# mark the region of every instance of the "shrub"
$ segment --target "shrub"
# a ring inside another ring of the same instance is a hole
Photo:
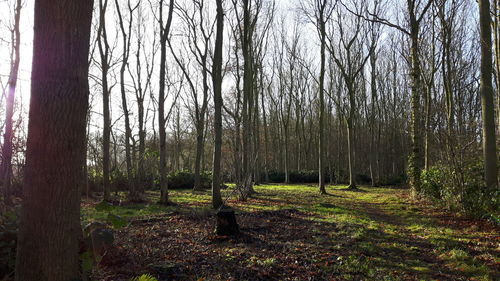
[[[500,204],[500,191],[497,189],[489,189],[485,186],[483,172],[483,165],[482,161],[474,160],[470,160],[457,167],[442,164],[431,168],[422,172],[422,187],[421,194],[438,200],[450,209],[464,213],[472,216],[493,218],[498,217]]]
[[[379,184],[383,186],[398,186],[406,184],[407,180],[407,175],[405,174],[400,174],[402,175],[390,176],[383,177],[379,180]]]
[[[290,182],[295,183],[317,183],[318,181],[319,176],[318,171],[310,170],[301,170],[299,171],[294,171],[290,172],[289,176]]]
[[[355,177],[356,183],[359,184],[371,184],[371,177],[369,175],[363,174],[356,174]]]
[[[423,170],[421,176],[421,193],[432,198],[437,199],[441,199],[441,192],[443,189],[443,185],[442,181],[443,174],[441,170],[436,167],[432,167],[427,170]]]
[[[318,183],[319,176],[317,170],[300,170],[298,171],[289,171],[289,179],[290,183]],[[268,172],[269,178],[269,183],[281,183],[285,182],[285,173],[273,170]],[[330,175],[325,171],[325,182],[330,182]],[[264,175],[262,175],[262,179],[265,179]]]
[[[0,280],[2,280],[13,273],[15,264],[16,251],[17,239],[18,223],[19,219],[19,209],[15,208],[16,209],[9,209],[2,214],[0,212]]]
[[[285,174],[284,172],[280,172],[273,170],[272,170],[268,172],[268,176],[270,184],[271,183],[280,183],[285,182]]]
[[[189,171],[183,170],[184,171],[179,171],[171,173],[167,176],[169,189],[190,189],[194,188],[195,177],[193,173]],[[212,173],[209,171],[205,171],[200,174],[201,180],[201,188],[210,188],[211,186]]]
[[[116,191],[125,191],[129,190],[129,181],[127,175],[123,172],[119,170],[118,170],[111,173],[111,180],[110,178],[111,184],[111,190]]]

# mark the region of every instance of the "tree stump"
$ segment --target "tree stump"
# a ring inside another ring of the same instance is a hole
[[[236,220],[235,213],[233,209],[220,209],[216,214],[216,224],[215,233],[218,235],[228,236],[231,235],[236,235],[240,233],[239,227],[237,222]]]

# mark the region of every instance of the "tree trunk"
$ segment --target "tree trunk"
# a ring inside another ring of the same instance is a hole
[[[167,174],[166,145],[166,128],[165,105],[165,90],[166,68],[166,46],[171,25],[174,5],[174,0],[170,0],[168,16],[165,27],[163,24],[163,0],[160,0],[160,13],[159,17],[160,31],[160,54],[159,87],[158,112],[159,134],[159,170],[160,192],[160,204],[169,204]]]
[[[346,121],[347,129],[347,135],[348,151],[348,155],[349,177],[349,184],[348,188],[353,189],[357,188],[356,187],[354,169],[354,143],[353,138],[354,140],[353,131],[353,122],[352,117],[348,117]]]
[[[118,0],[115,1],[123,43],[123,49],[122,60],[120,70],[120,88],[122,105],[122,109],[124,113],[125,127],[125,146],[126,168],[129,191],[129,199],[133,201],[139,200],[135,187],[135,181],[133,173],[133,169],[130,140],[132,139],[132,134],[130,124],[130,120],[125,85],[125,73],[127,66],[129,57],[131,29],[133,16],[132,15],[133,10],[129,10],[130,14],[129,16],[128,35],[125,28],[123,19]],[[129,9],[130,7],[130,1],[129,4]]]
[[[194,190],[198,190],[201,189],[201,168],[203,149],[204,127],[204,123],[205,121],[203,116],[200,116],[200,118],[197,122],[196,127],[197,127],[196,131],[197,135],[196,140],[196,148],[194,176]]]
[[[11,65],[8,83],[8,92],[6,98],[6,116],[5,123],[4,142],[2,148],[2,156],[1,173],[3,189],[3,197],[6,205],[12,205],[11,194],[12,168],[13,124],[13,118],[15,98],[15,94],[18,76],[20,59],[20,29],[19,25],[22,5],[21,0],[17,0],[15,5],[14,26],[12,30],[12,34]]]
[[[37,0],[35,6],[33,60],[32,67],[31,92],[23,199],[16,264],[16,281],[57,281],[80,280],[79,247],[78,239],[81,231],[80,220],[80,193],[84,183],[86,118],[88,107],[89,88],[88,83],[88,58],[93,1],[85,0],[80,1],[62,0],[55,5],[53,1]]]
[[[493,0],[493,7],[494,15],[493,13],[494,25],[493,23],[494,28],[495,62],[496,67],[495,69],[497,84],[497,109],[499,113],[497,114],[498,122],[497,127],[500,132],[500,86],[499,88],[500,80],[500,17],[499,4],[500,0]]]
[[[264,163],[264,180],[267,184],[269,182],[268,163],[268,130],[267,126],[266,113],[264,101],[264,92],[262,92],[261,96],[262,116],[263,121],[264,141],[264,155],[263,159]],[[262,82],[262,77],[261,78],[261,84]],[[261,75],[262,76],[262,72]]]
[[[411,18],[411,30],[410,34],[411,46],[410,52],[411,62],[411,69],[410,73],[411,85],[411,109],[410,126],[411,148],[410,155],[408,161],[408,172],[410,187],[412,188],[412,192],[414,196],[420,191],[420,176],[422,168],[422,157],[421,130],[420,126],[421,122],[420,105],[420,92],[422,88],[420,81],[420,66],[418,50],[419,46],[418,44],[419,36],[419,24],[413,15]]]
[[[222,0],[216,0],[217,8],[217,26],[212,73],[214,93],[214,151],[212,173],[212,207],[216,209],[222,206],[223,203],[220,191],[220,187],[222,182],[221,173],[222,122],[222,108],[223,104],[222,93],[222,56],[224,20],[224,12]]]
[[[493,67],[492,62],[491,22],[490,13],[489,0],[479,0],[480,26],[481,55],[480,92],[482,108],[482,117],[483,127],[482,131],[483,139],[483,146],[484,164],[486,187],[493,189],[498,185],[498,168],[497,163],[496,140],[495,130],[494,107],[492,80]]]
[[[324,15],[324,6],[323,9],[320,13],[319,25],[321,41],[320,54],[320,66],[319,89],[319,146],[318,153],[319,163],[318,167],[319,181],[319,192],[322,194],[326,194],[324,172],[324,113],[325,109],[324,100],[324,84],[325,62],[326,36],[326,31]]]
[[[284,127],[284,163],[285,179],[285,183],[289,184],[288,183],[290,182],[289,177],[289,157],[288,138],[289,140],[288,131],[288,122]]]
[[[242,178],[243,188],[245,193],[243,197],[246,197],[254,192],[250,178],[252,177],[253,158],[254,156],[252,152],[252,130],[253,96],[254,77],[253,70],[253,58],[252,54],[253,44],[252,38],[254,30],[253,29],[251,15],[251,5],[249,0],[243,0],[243,23],[242,46],[242,52],[244,60],[243,87],[243,156],[243,170]]]
[[[107,0],[99,0],[99,22],[97,42],[101,61],[101,80],[103,104],[103,141],[103,193],[104,191],[103,201],[110,201],[110,149],[111,127],[109,97],[110,96],[107,77],[109,68],[109,47],[107,39],[106,24],[106,18]]]

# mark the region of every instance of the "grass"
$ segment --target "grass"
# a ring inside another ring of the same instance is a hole
[[[310,257],[309,263],[320,264],[321,273],[347,280],[373,279],[390,280],[412,279],[423,280],[448,279],[493,280],[499,278],[498,272],[499,268],[498,229],[472,225],[468,227],[458,227],[452,223],[444,223],[440,218],[441,213],[422,202],[410,202],[406,189],[374,188],[363,187],[357,191],[347,190],[345,186],[328,186],[328,195],[320,195],[315,185],[261,185],[255,187],[257,194],[247,201],[242,202],[230,197],[226,203],[232,207],[240,214],[289,209],[295,209],[307,215],[307,220],[315,223],[311,229],[311,243],[335,254],[326,260],[319,257]],[[129,220],[176,212],[183,214],[210,214],[210,191],[172,190],[169,195],[175,206],[162,206],[155,203],[125,204],[113,208],[110,212]],[[105,220],[109,212],[96,210],[91,201],[86,201],[82,209],[82,220],[85,222]],[[246,260],[246,266],[253,265],[269,268],[280,264],[275,256],[252,256]],[[227,250],[223,260],[231,262],[237,258],[232,254],[242,250],[234,245]],[[148,200],[153,203],[158,197],[158,192],[148,192]],[[230,194],[230,190],[223,190],[223,199]]]

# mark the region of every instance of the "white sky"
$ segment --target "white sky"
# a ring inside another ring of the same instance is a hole
[[[29,103],[30,85],[32,54],[33,26],[34,6],[34,0],[23,0],[23,7],[21,11],[20,23],[21,33],[21,54],[19,74],[19,78],[16,91],[16,96],[17,100],[22,102],[25,106]],[[3,87],[7,82],[10,69],[10,60],[9,56],[10,52],[10,29],[13,24],[13,9],[15,0],[4,0],[0,2],[0,78]]]

